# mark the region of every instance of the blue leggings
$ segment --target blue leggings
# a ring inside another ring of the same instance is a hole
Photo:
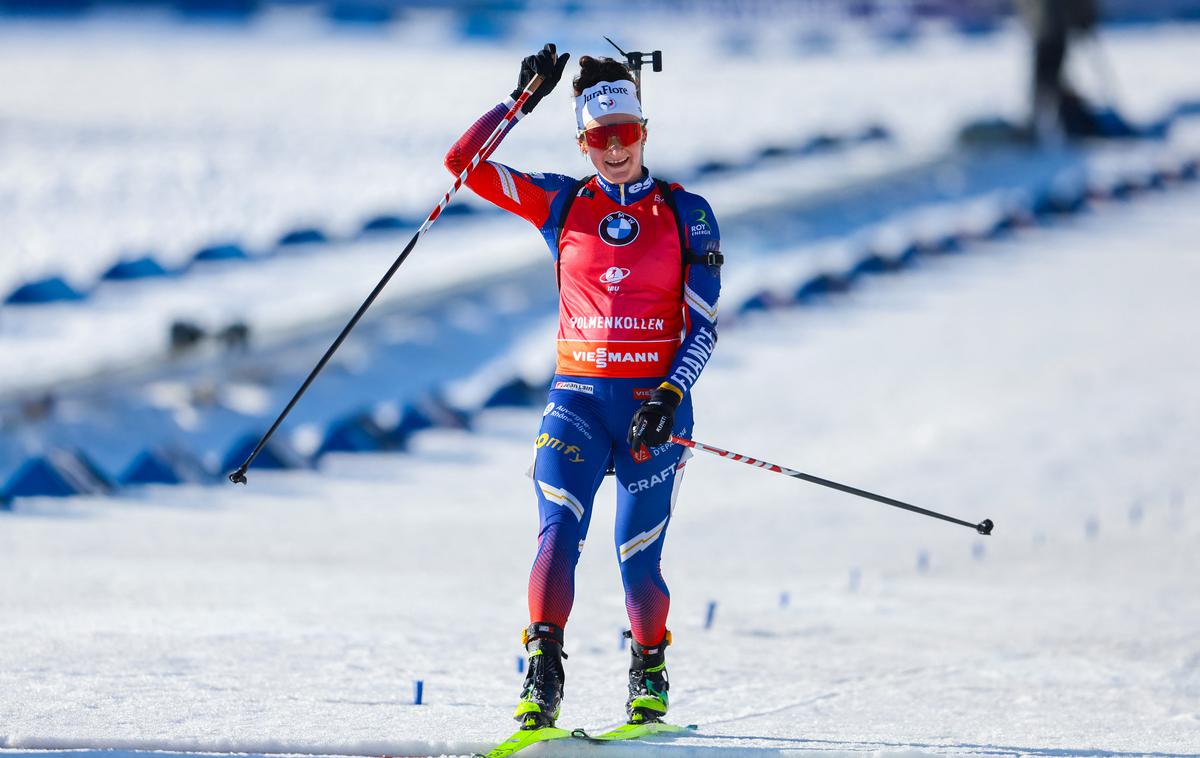
[[[641,465],[632,459],[626,440],[632,415],[659,382],[651,379],[601,379],[557,375],[554,379],[535,445],[537,449],[532,475],[540,513],[539,545],[530,578],[528,598],[531,621],[566,625],[574,599],[574,574],[591,519],[594,497],[611,463],[615,469],[618,492],[614,536],[633,639],[651,647],[664,640],[670,595],[660,571],[661,552],[687,454],[687,448],[669,443],[652,450],[653,457]],[[674,434],[691,437],[692,409],[689,394],[677,409]]]

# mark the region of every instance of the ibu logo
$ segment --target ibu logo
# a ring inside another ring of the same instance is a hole
[[[600,281],[607,284],[616,284],[622,281],[629,276],[631,270],[618,267],[611,267],[600,276]]]
[[[608,244],[614,246],[624,246],[629,244],[637,238],[640,228],[636,219],[626,213],[618,211],[609,214],[601,220],[598,231],[601,238]]]
[[[607,111],[611,109],[615,106],[615,102],[613,98],[608,96],[606,96],[599,99],[597,102],[598,107],[603,111]]]

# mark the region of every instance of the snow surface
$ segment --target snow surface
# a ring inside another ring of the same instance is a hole
[[[992,538],[701,454],[691,461],[665,551],[664,572],[673,592],[672,717],[700,732],[653,747],[553,743],[528,755],[591,755],[622,750],[677,755],[1003,754],[1056,756],[1200,754],[1200,510],[1199,424],[1200,321],[1197,190],[1193,187],[1114,207],[1050,229],[1028,230],[969,254],[926,260],[914,274],[882,278],[827,307],[763,314],[728,330],[696,394],[698,439],[967,518],[996,520]],[[526,469],[540,409],[484,413],[475,433],[440,431],[419,435],[411,455],[331,456],[316,473],[252,473],[249,487],[150,489],[113,499],[22,500],[0,522],[0,747],[13,752],[67,748],[430,755],[479,751],[506,735],[519,683],[517,634],[526,621],[524,595],[537,520]],[[613,495],[610,481],[602,487],[568,632],[568,684],[562,722],[595,728],[619,720],[628,653],[618,644],[625,614],[607,530]],[[411,705],[414,680],[425,682],[425,705]],[[708,602],[718,603],[713,627],[702,628]]]

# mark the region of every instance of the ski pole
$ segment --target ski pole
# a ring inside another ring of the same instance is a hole
[[[990,535],[994,524],[989,518],[976,524],[880,495],[804,473],[764,461],[756,459],[702,443],[672,435],[671,442],[760,468],[851,494],[860,497],[971,528],[983,535]]]
[[[520,109],[541,84],[544,77],[537,74],[526,86],[504,117],[461,173],[457,176],[453,185],[443,196],[372,291],[340,333],[242,465],[228,476],[231,482],[245,484],[247,480],[245,474],[266,444],[346,338],[388,283],[415,247],[419,239],[431,227],[455,194],[465,182],[470,173],[496,149],[504,132],[516,116]]]

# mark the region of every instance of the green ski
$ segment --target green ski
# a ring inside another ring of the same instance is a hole
[[[527,729],[519,730],[487,753],[477,754],[477,758],[505,758],[531,745],[546,741],[571,737],[573,733],[569,730],[553,727],[546,727],[538,729]]]
[[[657,734],[668,734],[685,732],[698,729],[696,725],[679,726],[661,722],[654,721],[639,724],[627,723],[611,730],[597,735],[592,735],[581,729],[575,730],[570,734],[574,737],[594,742],[610,742],[636,739]]]

